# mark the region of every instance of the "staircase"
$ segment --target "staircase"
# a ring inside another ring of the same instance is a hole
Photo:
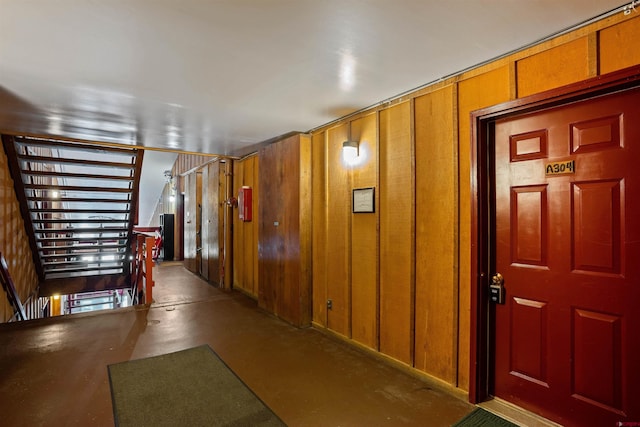
[[[3,140],[16,190],[43,292],[71,293],[128,287],[130,283],[130,261],[132,236],[143,155],[143,150],[128,148],[36,138],[3,135]]]

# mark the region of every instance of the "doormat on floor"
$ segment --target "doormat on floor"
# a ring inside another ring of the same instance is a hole
[[[454,427],[517,427],[517,425],[510,422],[481,408],[476,408],[475,410],[451,426]]]
[[[159,356],[124,362],[108,366],[115,422],[116,426],[266,426],[286,426],[283,422],[248,388],[208,345],[198,347]]]

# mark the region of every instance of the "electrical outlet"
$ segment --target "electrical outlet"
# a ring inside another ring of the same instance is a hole
[[[332,301],[333,300],[329,299],[327,301],[327,309],[330,310],[332,309]]]

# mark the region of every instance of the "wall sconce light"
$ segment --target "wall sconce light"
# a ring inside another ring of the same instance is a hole
[[[356,141],[343,141],[343,159],[347,164],[352,165],[357,161],[359,154],[359,143]]]
[[[176,192],[176,184],[173,176],[171,171],[169,170],[165,170],[164,173],[166,183],[169,185],[169,191],[170,193],[169,198],[169,202],[171,203],[175,202],[176,196],[175,198]]]

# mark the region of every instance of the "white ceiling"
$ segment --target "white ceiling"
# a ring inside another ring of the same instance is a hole
[[[0,131],[139,145],[153,148],[229,155],[250,153],[251,146],[293,131],[306,131],[353,112],[519,48],[629,3],[621,0],[37,0],[0,0]],[[157,166],[158,182],[166,166]]]
[[[173,0],[0,0],[0,85],[5,92],[0,107],[0,129],[219,154],[231,154],[250,145],[293,131],[306,131],[349,113],[517,48],[625,4],[622,0]]]

